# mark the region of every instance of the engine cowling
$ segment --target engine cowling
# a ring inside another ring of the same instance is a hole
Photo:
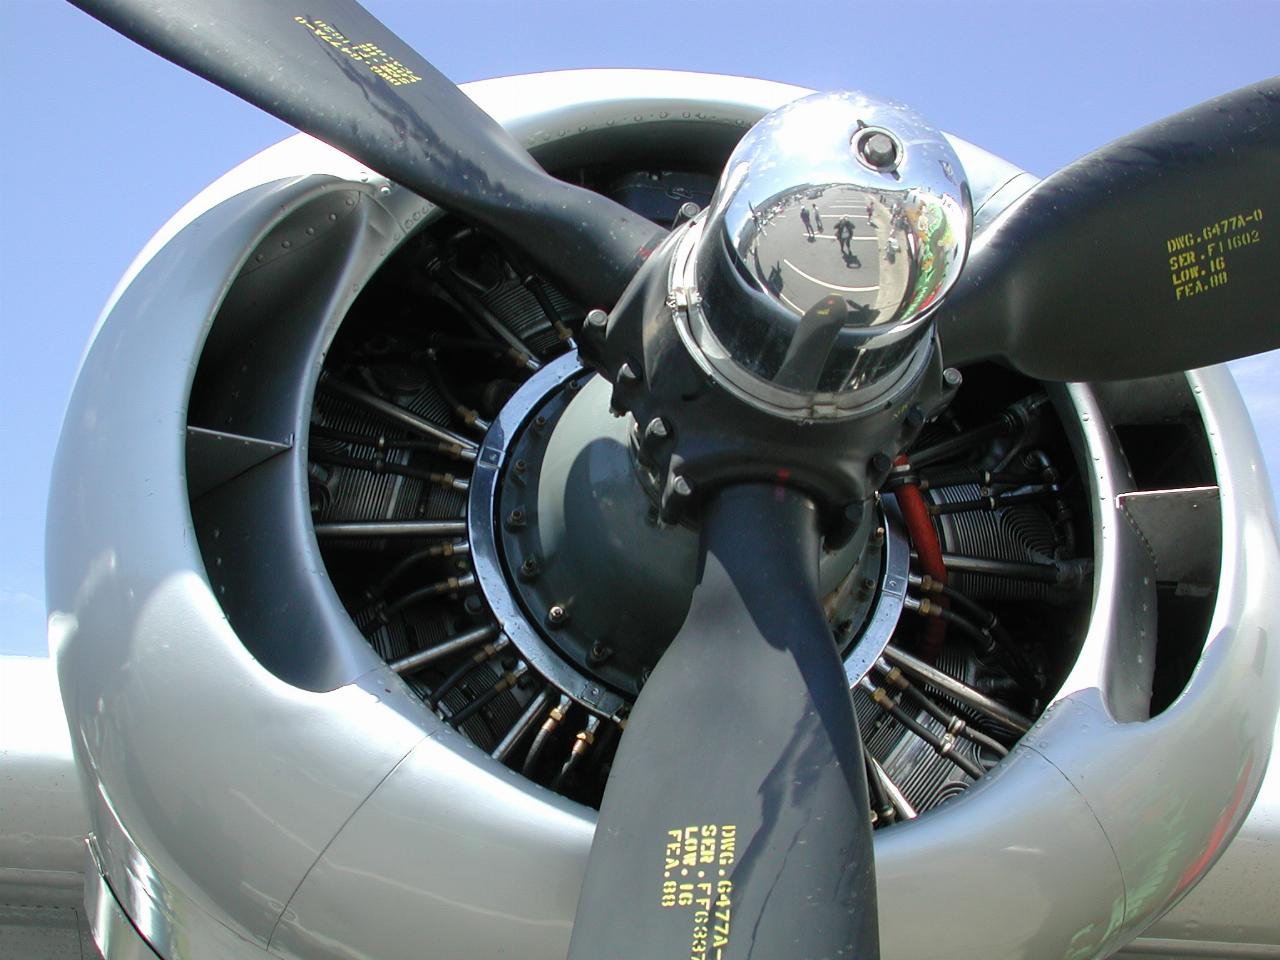
[[[572,303],[434,207],[328,148],[297,136],[228,173],[133,269],[114,299],[81,371],[60,444],[50,508],[48,597],[63,694],[91,801],[95,875],[160,955],[415,956],[428,935],[434,954],[564,956],[610,750],[654,652],[605,637],[607,575],[580,615],[568,596],[593,552],[539,557],[546,533],[511,498],[548,447],[575,391],[591,389],[553,323],[596,305]],[[935,665],[1035,725],[1022,737],[914,674],[948,709],[1017,744],[999,761],[963,746],[983,775],[974,779],[881,715],[870,696],[858,701],[870,751],[919,817],[876,832],[881,931],[885,956],[1093,955],[1123,944],[1204,872],[1238,825],[1263,772],[1276,710],[1277,675],[1262,644],[1275,623],[1253,573],[1278,561],[1269,495],[1249,465],[1261,457],[1228,376],[1217,369],[1105,388],[1041,386],[988,365],[965,371],[950,411],[921,442],[937,446],[1007,415],[1011,422],[987,441],[997,470],[1054,471],[1048,495],[983,507],[992,482],[934,483],[922,498],[960,588],[1019,624],[1042,691],[1010,692],[963,643]],[[486,82],[470,90],[552,170],[574,171],[655,216],[691,201],[751,121],[804,91],[755,81],[602,71]],[[861,528],[883,542],[854,568],[832,549],[828,592],[838,637],[910,631],[910,531],[894,510],[892,474],[876,521]],[[954,138],[971,182],[978,224],[1012,201],[1030,177]],[[447,446],[450,469],[428,469],[411,441]],[[656,540],[682,537],[649,517],[643,496],[628,508]],[[438,349],[448,340],[490,342],[474,357]],[[525,764],[553,709],[560,714],[539,755]],[[627,561],[624,543],[600,547],[613,570]],[[880,675],[869,661],[848,666],[851,682]],[[668,597],[663,563],[642,581]],[[404,662],[453,642],[449,653],[407,667]],[[1172,467],[1158,455],[1172,444],[1183,454]],[[337,523],[400,524],[339,532]],[[415,589],[437,591],[392,610]],[[563,489],[590,496],[590,480]],[[624,420],[617,445],[634,442]]]

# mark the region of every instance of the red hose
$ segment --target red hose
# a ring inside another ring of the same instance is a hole
[[[946,570],[943,563],[941,547],[922,494],[916,483],[906,483],[896,489],[897,500],[910,538],[915,548],[922,572],[942,584],[947,584]],[[926,662],[933,663],[941,650],[945,638],[946,624],[942,617],[930,619],[925,632],[921,653]],[[908,459],[901,455],[896,462],[898,466],[908,466]]]

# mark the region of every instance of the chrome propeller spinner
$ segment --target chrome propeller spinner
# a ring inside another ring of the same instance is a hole
[[[957,155],[943,134],[909,108],[851,93],[826,93],[803,98],[769,114],[746,135],[730,157],[705,219],[691,226],[675,258],[671,282],[673,296],[689,305],[679,328],[684,345],[702,368],[746,402],[788,419],[841,418],[861,412],[922,365],[931,330],[930,313],[960,274],[972,231],[971,196]]]

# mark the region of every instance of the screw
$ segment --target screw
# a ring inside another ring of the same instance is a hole
[[[909,408],[906,414],[906,423],[913,428],[917,428],[923,424],[924,420],[924,412],[922,408],[919,404],[912,404]]]
[[[655,417],[646,425],[645,434],[646,439],[659,440],[668,437],[670,433],[668,425],[661,417]]]
[[[525,512],[522,508],[517,507],[510,512],[507,518],[507,525],[509,529],[515,529],[522,528],[525,524],[526,519]]]
[[[467,596],[464,601],[464,608],[470,615],[478,615],[483,610],[483,605],[479,596],[473,594]]]
[[[607,326],[608,320],[608,314],[604,311],[600,309],[593,309],[586,314],[585,324],[590,327],[602,330]]]
[[[537,559],[533,557],[528,557],[521,562],[520,571],[521,575],[526,578],[534,578],[539,572],[539,565]]]
[[[691,201],[685,201],[680,207],[672,227],[677,226],[684,222],[691,220],[699,214],[700,208],[698,204]]]
[[[963,382],[963,378],[959,370],[953,367],[949,367],[943,370],[943,379],[946,386],[950,388],[958,388]]]
[[[687,497],[692,494],[692,490],[691,486],[685,477],[677,475],[672,480],[671,487],[674,495],[682,497]]]
[[[513,468],[516,473],[521,474],[525,472],[527,468],[527,462],[523,459],[518,459],[513,463]]]
[[[882,170],[886,170],[896,166],[899,158],[897,145],[889,135],[880,131],[874,131],[863,136],[859,145],[859,150],[864,160],[871,166]]]
[[[546,426],[547,422],[546,417],[542,415],[538,415],[533,422],[535,427],[540,429]]]
[[[612,652],[611,648],[599,641],[595,641],[589,650],[588,659],[591,664],[598,664],[603,662],[611,656]]]
[[[892,467],[892,460],[885,454],[881,452],[875,454],[871,460],[871,468],[874,474],[880,475],[887,474]]]
[[[568,613],[565,607],[559,604],[550,607],[548,611],[547,618],[549,623],[554,626],[559,626],[568,620]]]

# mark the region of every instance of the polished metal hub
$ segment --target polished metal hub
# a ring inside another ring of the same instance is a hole
[[[915,376],[928,357],[931,312],[959,275],[970,241],[972,203],[960,161],[946,137],[907,107],[848,93],[807,96],[768,115],[745,136],[731,155],[705,218],[688,231],[673,264],[672,299],[688,308],[680,332],[686,347],[706,373],[756,408],[791,419],[843,418],[859,415]]]

